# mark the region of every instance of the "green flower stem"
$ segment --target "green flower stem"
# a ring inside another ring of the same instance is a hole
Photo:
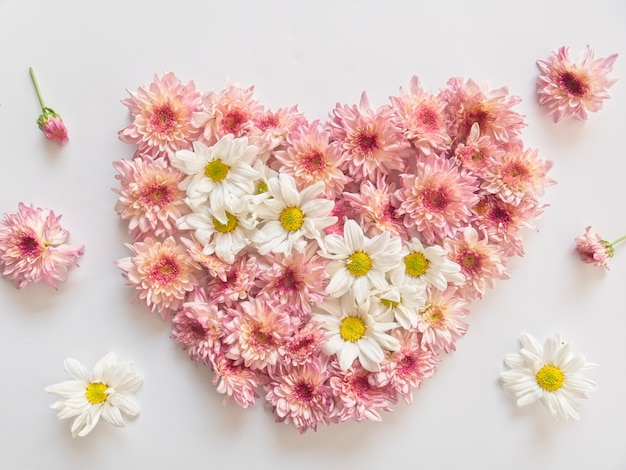
[[[30,75],[32,79],[37,95],[43,113],[45,113],[46,109],[40,90],[34,71],[32,67],[29,68]]]
[[[614,246],[622,241],[626,240],[626,235],[625,235],[621,237],[610,243]]]

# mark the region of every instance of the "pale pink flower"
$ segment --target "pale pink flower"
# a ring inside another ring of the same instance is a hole
[[[281,362],[288,365],[302,365],[310,362],[319,356],[322,346],[326,340],[326,336],[317,322],[310,321],[292,336],[286,339],[282,346],[278,347],[281,358]]]
[[[204,143],[209,146],[214,144],[226,135],[231,134],[236,138],[248,136],[254,127],[254,119],[258,118],[263,112],[263,107],[253,95],[254,86],[244,89],[236,85],[231,84],[227,77],[222,90],[218,93],[211,91],[202,97],[203,108],[194,114],[193,123],[203,130]]]
[[[518,148],[507,152],[499,158],[495,159],[485,172],[481,188],[492,194],[496,194],[502,201],[515,205],[519,204],[524,197],[537,198],[544,195],[545,185],[550,185],[556,182],[547,175],[553,165],[553,161],[538,159],[536,150]]]
[[[459,77],[453,77],[447,81],[448,88],[441,91],[441,97],[447,104],[446,110],[450,119],[449,132],[457,142],[465,141],[474,123],[478,123],[481,135],[489,135],[497,144],[507,144],[518,139],[521,129],[526,126],[522,116],[511,108],[521,102],[521,98],[509,95],[508,86],[492,90],[488,83],[479,83],[471,78],[465,81]]]
[[[263,369],[270,365],[275,365],[279,357],[279,349],[284,343],[286,338],[290,337],[293,333],[289,317],[285,309],[275,304],[265,297],[259,296],[253,299],[240,302],[228,310],[232,318],[227,327],[232,333],[225,337],[223,342],[229,346],[226,356],[234,361],[243,360],[245,366],[252,369]]]
[[[406,330],[397,328],[391,332],[398,339],[401,345],[400,349],[390,354],[388,358],[381,363],[381,371],[374,375],[376,385],[380,387],[389,386],[408,403],[413,403],[413,390],[419,388],[424,380],[434,375],[438,364],[436,355],[430,350],[421,345],[421,335],[416,329]]]
[[[259,269],[256,257],[248,255],[245,251],[237,256],[226,275],[225,279],[221,276],[209,282],[206,287],[208,295],[214,303],[231,305],[236,302],[256,295],[255,283]]]
[[[364,91],[358,106],[346,106],[338,104],[332,113],[329,125],[334,139],[339,141],[343,150],[347,153],[342,168],[352,177],[358,180],[366,178],[375,179],[378,174],[388,174],[392,170],[402,170],[404,166],[403,158],[405,149],[409,148],[409,143],[393,120],[393,109],[389,106],[383,106],[374,112],[371,106],[367,95]]]
[[[397,214],[397,208],[392,200],[392,195],[395,191],[395,184],[387,182],[386,178],[380,175],[375,183],[369,180],[362,180],[359,192],[355,193],[344,192],[343,195],[352,208],[356,219],[366,234],[370,237],[384,232],[388,232],[395,236],[406,238],[406,231],[401,219]]]
[[[254,403],[259,396],[256,389],[264,381],[259,371],[255,371],[248,368],[229,359],[222,354],[215,354],[211,361],[214,372],[213,384],[217,386],[216,388],[217,392],[226,395],[223,401],[225,406],[231,398],[239,407],[246,408]]]
[[[190,149],[192,143],[200,134],[199,128],[192,123],[192,114],[200,110],[201,102],[201,95],[196,89],[193,80],[184,85],[175,74],[171,72],[165,74],[161,77],[155,74],[153,82],[144,85],[138,89],[136,93],[129,92],[130,96],[121,102],[129,108],[133,122],[118,132],[121,141],[137,145],[136,156],[149,155],[156,159],[162,157],[167,159],[177,151],[183,149]]]
[[[171,336],[183,349],[188,351],[191,360],[195,362],[202,362],[209,363],[210,356],[220,344],[220,340],[223,334],[221,313],[216,304],[211,304],[205,301],[199,301],[185,302],[177,314],[172,318],[173,328]]]
[[[538,229],[531,221],[543,212],[545,205],[540,205],[536,199],[529,197],[524,199],[517,205],[503,202],[497,195],[487,194],[481,198],[480,202],[473,209],[476,215],[471,224],[480,231],[484,231],[491,244],[498,244],[505,256],[523,256],[524,252],[520,229],[524,227],[536,230]]]
[[[149,234],[158,237],[165,237],[176,233],[176,221],[190,211],[184,200],[186,193],[178,187],[185,176],[179,171],[168,165],[164,159],[155,160],[147,155],[142,158],[137,157],[132,160],[123,159],[113,162],[113,166],[119,173],[114,177],[121,182],[119,187],[112,190],[120,196],[115,205],[115,210],[122,220],[128,220],[128,231],[137,239]]]
[[[446,353],[456,350],[456,341],[465,335],[469,325],[464,321],[469,313],[468,306],[469,302],[463,298],[457,287],[452,286],[442,291],[435,289],[427,289],[426,305],[420,312],[417,329],[422,334],[421,344],[435,353],[442,351]]]
[[[412,76],[408,92],[400,87],[400,97],[392,96],[390,99],[396,113],[396,120],[399,126],[403,131],[406,138],[411,141],[420,154],[425,155],[442,152],[450,146],[450,135],[447,131],[447,118],[445,112],[446,103],[438,96],[424,90],[423,89],[417,76]]]
[[[132,301],[141,300],[145,303],[150,312],[158,311],[165,320],[183,305],[187,294],[200,284],[200,268],[187,254],[185,247],[170,236],[161,242],[148,236],[143,241],[125,245],[134,255],[116,261],[115,265],[121,270],[123,275],[128,280],[127,285],[134,286],[137,291]]]
[[[624,240],[626,236],[618,238],[613,243],[603,239],[599,234],[591,232],[591,226],[588,226],[583,235],[575,239],[575,250],[584,262],[605,268],[608,272],[610,270],[608,262],[609,258],[614,257],[614,246]]]
[[[204,246],[197,241],[192,234],[189,239],[185,238],[180,239],[181,243],[186,246],[189,255],[193,261],[205,268],[212,277],[216,277],[225,283],[227,280],[228,274],[231,270],[231,264],[224,261],[212,254],[204,254]]]
[[[506,263],[506,258],[498,246],[490,243],[486,237],[480,236],[478,231],[472,227],[466,227],[453,238],[445,241],[444,247],[448,252],[449,258],[461,267],[461,272],[467,280],[459,288],[458,295],[467,299],[482,298],[488,288],[493,288],[497,279],[506,279],[510,277]]]
[[[84,254],[84,246],[65,244],[70,233],[60,225],[61,216],[56,216],[52,210],[40,208],[35,208],[32,204],[28,206],[23,203],[18,203],[18,213],[4,214],[4,219],[0,225],[0,268],[4,277],[13,281],[14,286],[20,289],[41,280],[57,290],[57,282],[66,282],[70,266],[78,266],[78,258]]]
[[[310,242],[303,253],[293,252],[289,255],[278,254],[268,255],[265,260],[271,265],[259,277],[260,292],[272,298],[280,304],[289,307],[293,316],[305,317],[311,314],[311,304],[322,302],[325,296],[324,292],[328,277],[325,270],[327,263],[325,259],[317,255],[318,248],[317,243]]]
[[[350,178],[345,175],[340,168],[345,160],[345,156],[342,152],[339,142],[331,142],[331,135],[329,131],[321,128],[318,120],[308,124],[304,124],[291,131],[286,137],[285,148],[274,153],[276,164],[274,168],[280,173],[286,173],[294,177],[299,191],[319,181],[324,182],[323,197],[333,199],[339,195]]]
[[[257,159],[265,163],[270,159],[274,150],[281,148],[285,142],[287,134],[302,125],[305,125],[307,121],[304,115],[298,111],[297,106],[289,108],[281,108],[274,112],[268,110],[256,115],[253,119],[253,126],[250,131],[249,136],[249,143],[259,148]]]
[[[471,209],[477,202],[478,181],[474,176],[456,166],[452,160],[432,155],[417,163],[415,174],[400,174],[402,187],[396,191],[395,196],[400,203],[397,214],[403,217],[403,221],[411,237],[419,237],[423,242],[430,244],[443,239],[454,236],[459,227],[466,225],[471,214]]]
[[[556,123],[563,118],[571,116],[581,120],[588,120],[588,112],[595,112],[601,109],[604,101],[610,97],[608,89],[617,81],[617,77],[609,77],[618,54],[613,54],[605,58],[594,59],[594,53],[591,47],[586,45],[578,62],[570,59],[568,47],[560,47],[557,52],[552,52],[548,60],[538,60],[537,65],[540,70],[540,74],[537,81],[537,92],[540,105],[547,107],[548,113]]]
[[[336,400],[336,415],[340,422],[344,422],[353,419],[357,421],[367,420],[382,421],[380,411],[391,411],[390,405],[395,402],[393,390],[389,387],[379,387],[375,385],[375,375],[355,363],[353,367],[343,370],[336,361],[332,361],[330,365],[331,374],[330,385]]]
[[[270,368],[269,382],[265,387],[267,391],[266,400],[273,410],[276,417],[276,422],[293,423],[301,434],[309,429],[317,430],[317,423],[330,424],[330,417],[334,408],[334,399],[331,389],[326,383],[328,372],[325,364],[318,361],[312,361],[306,364],[295,366],[282,366],[275,368]]]
[[[45,138],[60,145],[62,145],[69,140],[68,135],[68,131],[59,114],[49,107],[45,106],[36,76],[32,67],[29,70],[38,98],[42,113],[37,120],[37,124],[39,128],[43,133]]]
[[[471,172],[479,178],[484,176],[486,170],[497,160],[501,159],[505,155],[505,150],[494,144],[492,139],[487,135],[480,136],[480,128],[478,123],[474,123],[471,128],[469,135],[464,143],[460,143],[455,147],[454,155],[462,167]]]

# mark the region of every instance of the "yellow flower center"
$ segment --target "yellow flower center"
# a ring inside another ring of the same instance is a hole
[[[347,317],[342,320],[340,327],[340,334],[342,338],[346,341],[355,342],[359,340],[365,333],[366,328],[364,323],[362,319],[358,317]]]
[[[348,259],[346,264],[347,268],[352,275],[359,277],[365,275],[370,270],[372,266],[371,259],[367,253],[361,252],[354,252]]]
[[[261,180],[259,180],[256,184],[256,189],[255,194],[262,194],[268,192],[268,186],[266,182]]]
[[[418,277],[424,274],[428,269],[430,264],[428,260],[424,257],[423,253],[416,252],[408,254],[404,259],[406,273],[410,276],[414,277]]]
[[[237,218],[230,213],[226,211],[225,213],[227,218],[227,221],[224,225],[215,218],[213,218],[213,224],[216,230],[221,233],[227,233],[233,231],[237,226]]]
[[[96,405],[102,403],[107,399],[108,395],[105,390],[109,389],[107,385],[100,382],[93,383],[89,383],[86,390],[85,395],[88,401],[92,404]]]
[[[386,299],[381,299],[381,303],[387,307],[388,308],[396,308],[399,304],[399,302]]]
[[[205,175],[211,179],[215,182],[219,182],[223,181],[226,177],[230,167],[219,159],[215,160],[210,162],[205,166]]]
[[[290,231],[294,231],[298,230],[302,227],[303,223],[304,215],[300,208],[296,207],[286,207],[282,212],[279,218],[280,222],[285,230]]]
[[[563,384],[564,380],[564,375],[562,371],[557,367],[552,365],[544,365],[537,373],[535,378],[538,384],[544,389],[548,391],[553,392],[561,388]]]

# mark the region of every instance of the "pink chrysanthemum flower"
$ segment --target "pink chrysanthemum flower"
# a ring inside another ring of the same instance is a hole
[[[66,243],[70,233],[60,225],[61,216],[56,216],[54,212],[48,209],[36,208],[32,205],[28,206],[23,203],[18,203],[18,213],[4,214],[4,220],[0,225],[0,268],[4,277],[13,281],[14,286],[20,289],[41,280],[57,290],[57,282],[66,282],[70,266],[78,266],[77,259],[84,254],[84,245],[70,245]]]
[[[401,219],[397,214],[397,207],[393,205],[392,195],[395,191],[395,185],[392,183],[388,183],[385,177],[379,176],[375,184],[369,180],[362,180],[359,193],[352,193],[344,192],[343,196],[353,209],[355,217],[366,234],[370,237],[384,232],[388,232],[395,236],[406,239],[406,231]]]
[[[454,236],[459,227],[467,224],[471,213],[471,209],[477,202],[478,181],[474,176],[456,166],[452,160],[438,157],[432,155],[417,163],[415,174],[401,174],[401,181],[403,188],[396,191],[395,196],[401,203],[396,214],[403,216],[403,221],[409,232],[409,236],[418,237],[425,243],[432,244],[436,241]]]
[[[321,364],[316,360],[303,365],[293,366],[282,366],[270,370],[269,377],[269,382],[266,386],[266,400],[273,409],[276,418],[276,422],[293,423],[301,434],[309,429],[317,430],[317,423],[330,424],[330,417],[334,408],[334,399],[331,389],[326,383],[328,375],[325,364]]]
[[[484,180],[480,187],[490,193],[495,194],[506,203],[518,205],[524,197],[538,198],[544,194],[545,186],[556,182],[547,175],[553,165],[553,161],[538,159],[536,150],[518,148],[507,152],[499,158],[494,160],[484,173]]]
[[[305,317],[311,315],[311,304],[322,302],[325,296],[324,291],[328,277],[325,270],[328,261],[317,255],[318,248],[317,243],[310,242],[303,253],[293,251],[291,255],[276,254],[267,256],[266,261],[272,265],[259,276],[260,292],[272,298],[280,304],[289,307],[292,315],[299,317]]]
[[[122,271],[130,286],[134,286],[137,292],[132,301],[143,300],[151,312],[158,311],[165,320],[183,305],[187,294],[199,285],[200,267],[190,259],[184,246],[177,243],[173,236],[160,241],[147,237],[143,241],[125,245],[134,255],[116,261],[115,265]]]
[[[236,138],[249,136],[254,126],[254,120],[260,117],[263,112],[263,107],[253,95],[254,86],[244,89],[231,83],[227,78],[223,87],[219,93],[212,91],[206,94],[202,98],[203,109],[194,114],[193,123],[203,130],[203,138],[206,145],[213,145],[223,137],[231,133]]]
[[[583,235],[575,239],[575,250],[584,262],[605,268],[608,272],[610,270],[608,260],[614,256],[614,249],[615,245],[626,239],[626,236],[621,237],[612,242],[603,239],[599,234],[591,232],[591,226],[588,226]]]
[[[458,295],[467,299],[482,298],[488,288],[493,288],[496,279],[506,279],[510,277],[506,263],[506,258],[498,246],[490,243],[486,237],[480,236],[478,231],[472,227],[467,227],[458,233],[456,238],[445,240],[444,247],[448,252],[449,258],[461,266],[461,272],[467,280],[459,288]]]
[[[380,387],[389,386],[409,404],[413,402],[413,390],[419,388],[424,380],[433,376],[438,365],[436,355],[430,350],[421,346],[421,336],[415,329],[411,330],[396,329],[392,333],[400,342],[401,348],[390,355],[381,365],[381,371],[375,374],[375,384]]]
[[[223,335],[223,331],[221,326],[222,316],[217,306],[206,301],[195,301],[184,303],[180,311],[172,318],[173,328],[171,336],[183,349],[188,351],[190,359],[195,362],[200,362],[209,363],[210,356],[220,344],[220,339]]]
[[[403,131],[406,138],[410,140],[419,153],[426,155],[433,153],[439,153],[447,149],[450,143],[450,135],[447,131],[447,125],[445,111],[446,104],[439,96],[423,90],[418,77],[413,75],[410,82],[409,90],[405,91],[401,86],[400,91],[400,96],[390,98],[394,108],[398,125]]]
[[[252,369],[263,369],[270,365],[275,365],[279,357],[279,348],[293,333],[289,317],[285,310],[260,295],[251,300],[239,302],[234,308],[228,309],[232,319],[227,328],[233,332],[224,339],[224,343],[230,346],[226,353],[229,358],[236,361],[243,360],[245,366]]]
[[[428,288],[425,308],[420,313],[417,329],[422,335],[421,345],[436,353],[443,351],[447,353],[456,350],[456,341],[465,335],[468,328],[465,319],[469,313],[468,306],[468,301],[463,298],[457,288],[453,286],[443,291]]]
[[[282,363],[289,365],[302,365],[310,362],[319,356],[323,344],[326,340],[326,336],[317,322],[309,321],[303,328],[292,336],[286,339],[282,346],[279,349]]]
[[[396,401],[391,387],[379,387],[375,385],[374,375],[356,364],[346,370],[342,370],[337,362],[333,361],[330,365],[331,374],[330,385],[336,400],[336,415],[340,422],[344,422],[353,419],[357,421],[367,420],[382,421],[380,411],[391,411],[390,405]]]
[[[276,149],[282,147],[289,132],[296,129],[307,122],[305,116],[297,110],[297,105],[290,108],[281,108],[274,112],[268,110],[254,117],[252,127],[249,134],[249,142],[260,149],[256,159],[266,163]]]
[[[404,139],[401,131],[393,119],[393,109],[389,106],[383,106],[375,111],[371,107],[367,94],[363,92],[359,106],[346,106],[338,104],[333,111],[329,125],[334,139],[338,140],[342,148],[347,154],[342,167],[349,175],[357,180],[368,178],[375,179],[378,174],[388,174],[392,170],[400,170],[404,168],[403,151],[409,147],[408,141]]]
[[[204,246],[197,241],[192,235],[190,239],[182,238],[180,240],[186,247],[188,253],[192,260],[206,269],[211,277],[220,279],[221,281],[226,282],[231,268],[231,264],[227,263],[216,256],[211,254],[205,254],[203,250]]]
[[[557,52],[552,52],[549,60],[538,60],[537,65],[540,70],[540,74],[537,81],[537,92],[540,105],[547,107],[549,116],[556,122],[566,117],[572,116],[580,120],[588,120],[588,112],[595,112],[601,109],[604,101],[610,97],[608,89],[617,81],[617,77],[608,77],[619,54],[613,54],[605,58],[594,59],[594,52],[588,44],[583,50],[581,58],[577,62],[570,59],[568,47],[560,47]]]
[[[193,80],[184,85],[175,74],[170,72],[160,77],[155,74],[153,82],[140,87],[136,93],[129,92],[130,97],[121,101],[130,111],[133,122],[119,132],[119,138],[124,142],[137,145],[136,156],[149,155],[156,159],[162,157],[167,159],[178,150],[191,148],[191,143],[196,140],[200,133],[199,127],[192,123],[192,115],[200,109],[201,103],[201,95],[196,89]]]
[[[229,400],[233,400],[239,407],[246,408],[254,404],[255,400],[259,395],[256,390],[259,385],[264,381],[257,371],[252,370],[227,358],[222,354],[216,354],[212,359],[211,363],[214,373],[213,384],[216,385],[217,392],[226,395],[222,403],[226,405]]]
[[[540,205],[535,198],[525,198],[517,205],[506,203],[499,199],[497,195],[487,194],[481,198],[480,202],[473,209],[476,216],[472,221],[472,225],[480,231],[484,231],[491,244],[498,244],[505,256],[523,256],[524,251],[520,230],[523,226],[537,231],[537,228],[531,221],[543,212],[545,205]]]
[[[502,148],[495,145],[490,137],[486,135],[481,136],[479,124],[474,122],[465,143],[460,143],[455,147],[454,155],[461,166],[475,175],[480,178],[484,177],[485,172],[495,161],[500,159],[504,156],[505,152]]]
[[[231,305],[236,302],[256,295],[255,284],[256,279],[259,269],[256,257],[248,255],[245,251],[237,257],[227,273],[225,280],[220,277],[209,282],[207,286],[207,293],[214,303]]]
[[[275,152],[274,156],[277,163],[274,168],[280,173],[286,173],[294,177],[299,191],[319,181],[324,182],[325,188],[323,194],[325,198],[334,199],[340,194],[346,183],[351,180],[340,169],[346,157],[342,152],[339,142],[331,142],[331,135],[329,131],[321,128],[318,120],[308,124],[299,126],[287,135],[284,149]]]
[[[50,108],[45,105],[43,99],[36,76],[32,67],[29,69],[30,75],[34,85],[41,109],[41,114],[36,121],[39,128],[44,134],[45,138],[60,145],[62,145],[69,140],[68,131],[60,115]]]
[[[491,90],[488,83],[479,83],[470,78],[466,81],[459,77],[453,77],[447,81],[448,88],[441,92],[442,99],[447,102],[447,112],[450,120],[449,134],[455,136],[456,142],[464,142],[469,134],[474,123],[478,123],[481,135],[489,135],[495,143],[504,144],[517,140],[522,128],[526,126],[522,116],[511,108],[521,102],[521,98],[508,95],[508,86]]]
[[[163,158],[155,160],[147,155],[142,158],[138,157],[130,161],[122,159],[113,163],[113,167],[120,173],[115,176],[120,182],[120,187],[112,190],[120,196],[115,205],[115,210],[122,220],[128,220],[128,231],[137,239],[146,235],[152,235],[158,237],[165,237],[176,233],[176,221],[190,210],[184,200],[186,194],[178,187],[184,177],[182,173],[167,164]]]

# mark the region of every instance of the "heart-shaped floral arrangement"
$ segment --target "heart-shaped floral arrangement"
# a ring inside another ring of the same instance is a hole
[[[143,86],[122,101],[130,110],[132,122],[118,133],[121,140],[136,147],[133,158],[116,161],[119,198],[115,207],[135,241],[126,245],[132,255],[116,262],[140,302],[172,323],[172,338],[189,353],[191,360],[212,368],[218,391],[245,409],[262,394],[278,422],[293,423],[300,432],[325,424],[364,419],[378,420],[399,398],[411,403],[414,390],[436,371],[439,356],[454,350],[456,341],[467,331],[468,304],[494,286],[495,280],[508,278],[507,257],[524,255],[520,231],[544,210],[538,200],[552,181],[547,175],[552,163],[538,158],[536,151],[525,148],[520,136],[525,119],[513,109],[520,99],[471,79],[451,78],[437,94],[423,89],[417,76],[388,103],[375,110],[364,92],[358,105],[337,105],[326,122],[310,121],[294,107],[269,111],[253,96],[253,87],[243,89],[227,82],[222,90],[201,95],[192,82],[184,84],[171,72]]]

